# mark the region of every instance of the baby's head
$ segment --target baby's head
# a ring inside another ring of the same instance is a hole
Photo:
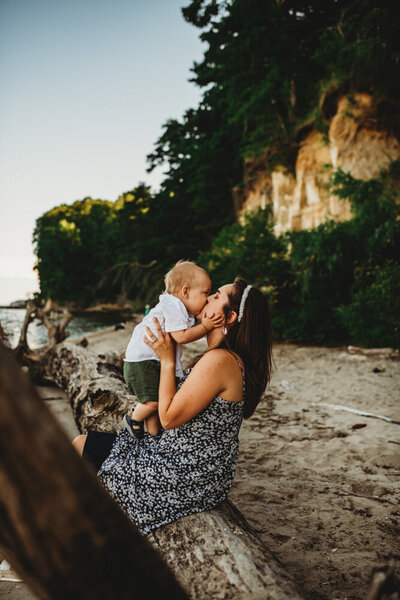
[[[207,272],[202,268],[190,261],[179,261],[165,276],[164,280],[165,284],[165,292],[172,294],[181,300],[189,312],[195,316],[199,314],[207,302],[207,298],[211,290],[211,281]]]

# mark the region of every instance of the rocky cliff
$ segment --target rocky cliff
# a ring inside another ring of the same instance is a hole
[[[329,180],[333,171],[339,167],[356,178],[366,180],[376,177],[389,166],[391,161],[400,159],[400,144],[398,132],[384,125],[390,122],[389,118],[385,119],[393,108],[388,105],[377,104],[370,94],[360,93],[350,98],[336,90],[335,93],[326,94],[321,102],[321,108],[324,115],[330,122],[327,140],[309,124],[299,131],[299,149],[296,160],[294,175],[282,167],[268,172],[266,165],[250,163],[246,164],[246,186],[240,194],[236,193],[235,198],[240,214],[268,204],[272,205],[275,224],[275,231],[277,235],[289,229],[298,230],[316,227],[327,219],[345,220],[351,217],[350,204],[339,199],[330,192]]]

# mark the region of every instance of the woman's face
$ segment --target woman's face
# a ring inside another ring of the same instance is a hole
[[[230,283],[222,286],[214,293],[208,296],[207,302],[202,312],[199,316],[200,317],[205,314],[208,316],[212,316],[214,314],[223,314],[223,306],[228,303],[228,294],[233,290],[234,284]]]

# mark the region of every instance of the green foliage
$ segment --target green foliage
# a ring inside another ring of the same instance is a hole
[[[351,292],[351,302],[347,305],[339,306],[337,310],[340,319],[348,331],[351,338],[356,340],[364,346],[400,348],[400,263],[393,260],[387,260],[381,265],[364,265],[356,268],[354,281]]]
[[[210,251],[201,254],[198,261],[209,270],[216,287],[240,275],[269,294],[275,335],[285,340],[324,343],[337,343],[347,341],[375,346],[390,345],[399,348],[400,222],[398,216],[399,196],[394,185],[396,178],[390,173],[364,183],[339,170],[334,176],[332,184],[339,197],[350,200],[354,216],[350,221],[340,223],[329,221],[312,230],[291,232],[279,237],[274,237],[271,213],[267,210],[247,214],[243,223],[236,223],[223,229],[214,241]]]
[[[87,198],[76,202],[70,206],[62,205],[51,210],[38,219],[34,233],[35,250],[37,258],[37,268],[40,279],[42,296],[64,301],[75,301],[84,305],[90,303],[93,299],[93,292],[104,268],[104,264],[110,263],[112,256],[110,250],[110,227],[112,220],[112,205],[108,202]]]
[[[293,0],[283,2],[259,0],[234,0],[230,2],[211,0],[193,0],[182,11],[186,20],[202,30],[200,37],[207,45],[203,60],[193,66],[194,82],[205,90],[203,102],[211,112],[217,110],[223,130],[238,141],[236,152],[242,157],[256,157],[266,152],[269,168],[280,162],[290,167],[298,147],[297,130],[311,116],[322,127],[319,105],[320,91],[333,82],[344,92],[371,91],[380,99],[387,98],[396,103],[400,96],[399,23],[396,17],[397,2],[393,0],[382,2],[378,8],[372,0],[336,0],[316,1]],[[383,113],[389,110],[386,104]]]
[[[388,173],[377,179],[365,182],[355,179],[339,170],[333,177],[333,189],[339,197],[350,200],[354,216],[349,222],[339,223],[330,221],[310,231],[292,232],[287,234],[291,249],[289,259],[294,276],[292,290],[297,306],[297,311],[283,311],[282,317],[276,325],[276,329],[284,338],[307,341],[332,342],[351,340],[357,343],[381,346],[383,339],[391,339],[393,344],[399,342],[393,330],[397,306],[395,278],[389,278],[388,266],[393,265],[393,274],[399,271],[400,255],[399,195],[395,185],[396,177]],[[380,296],[382,300],[374,307],[377,315],[375,328],[368,327],[370,333],[361,335],[373,307],[373,297],[377,301]],[[385,281],[378,282],[381,275]],[[365,302],[365,310],[363,313],[363,298]]]
[[[271,214],[270,210],[260,210],[245,214],[243,223],[237,222],[223,229],[214,241],[210,250],[201,254],[198,259],[199,263],[212,273],[213,287],[217,288],[228,281],[233,281],[236,276],[242,277],[258,287],[267,289],[271,286],[275,286],[281,275],[280,269],[285,250],[285,245],[282,239],[278,238],[274,235]]]
[[[333,9],[333,17],[332,27],[326,28],[320,32],[320,42],[314,56],[314,60],[325,66],[325,79],[329,79],[329,74],[334,74],[336,81],[349,91],[369,91],[375,93],[378,97],[398,100],[400,95],[399,60],[399,22],[397,18],[398,4],[395,0],[386,0],[377,4],[371,0],[353,0],[352,2],[340,1],[336,2],[337,10]]]
[[[378,346],[385,339],[398,346],[397,322],[394,311],[400,250],[400,224],[398,214],[399,164],[394,164],[387,175],[364,183],[338,170],[330,183],[337,197],[351,201],[353,218],[347,223],[328,222],[311,231],[292,232],[276,239],[269,210],[246,216],[243,222],[236,223],[231,190],[244,184],[243,165],[248,161],[268,171],[278,164],[293,168],[299,145],[299,132],[308,127],[327,133],[338,95],[368,92],[374,96],[372,120],[377,128],[399,132],[398,103],[400,99],[400,35],[396,0],[386,0],[378,5],[370,0],[287,0],[283,1],[247,0],[191,0],[182,12],[185,19],[198,28],[205,47],[204,58],[192,67],[193,81],[204,91],[199,105],[186,111],[181,120],[168,120],[148,160],[148,171],[162,165],[165,175],[159,192],[153,195],[143,182],[113,203],[87,198],[70,206],[59,206],[38,219],[34,236],[42,295],[86,305],[101,300],[132,299],[137,309],[158,299],[164,273],[180,258],[197,260],[211,271],[215,286],[240,275],[269,292],[275,332],[284,339],[313,342],[354,341]],[[320,108],[320,96],[324,94],[329,110]],[[373,303],[379,304],[372,324]]]
[[[357,251],[356,241],[352,235],[349,223],[336,223],[330,221],[313,230],[287,233],[286,237],[289,241],[290,253],[288,258],[293,276],[291,289],[292,311],[282,311],[277,329],[285,339],[324,342],[336,342],[345,338],[346,334],[335,315],[335,309],[338,304],[348,298],[349,290],[353,275],[353,266]]]
[[[149,208],[150,193],[147,187],[141,184],[135,190],[121,195],[115,203],[87,198],[76,202],[70,206],[62,205],[51,210],[38,219],[34,235],[35,249],[42,296],[65,302],[75,302],[80,305],[87,305],[97,301],[114,299],[121,290],[116,286],[103,287],[99,285],[104,278],[104,274],[115,265],[128,259],[134,261],[139,247],[139,233]]]

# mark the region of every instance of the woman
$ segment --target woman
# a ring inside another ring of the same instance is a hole
[[[125,430],[118,435],[98,432],[90,432],[75,439],[73,445],[99,469],[99,477],[141,531],[145,533],[188,514],[210,509],[224,500],[229,492],[235,472],[239,445],[238,437],[242,419],[251,417],[270,379],[271,359],[271,337],[269,313],[267,300],[261,292],[238,278],[234,283],[222,286],[214,295],[209,297],[204,310],[208,315],[223,314],[224,327],[211,330],[207,337],[208,350],[193,362],[176,390],[175,385],[175,350],[169,334],[163,334],[159,325],[157,338],[147,329],[147,342],[160,357],[161,367],[159,394],[159,417],[164,431],[155,438],[147,434],[142,440],[133,440]]]

